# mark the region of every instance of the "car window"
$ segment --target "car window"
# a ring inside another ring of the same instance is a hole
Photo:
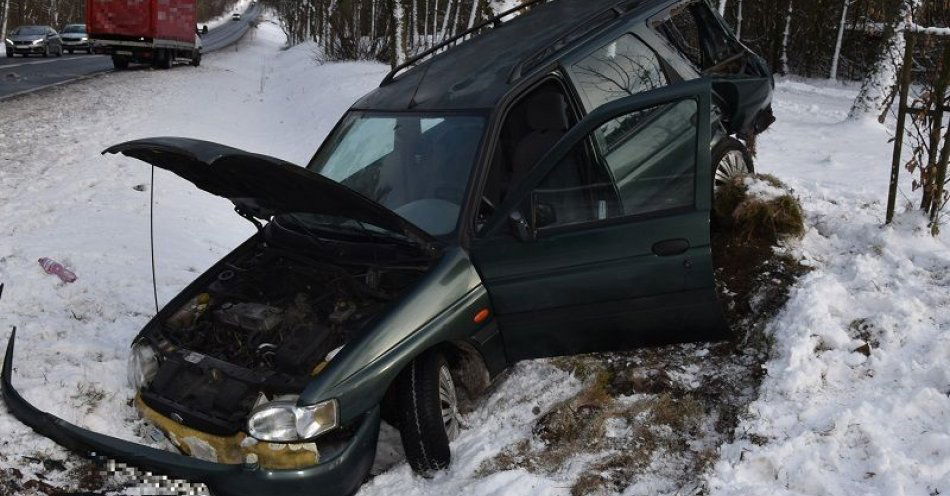
[[[627,34],[596,51],[583,60],[573,65],[571,69],[575,83],[587,102],[588,111],[592,111],[601,106],[619,99],[668,85],[668,79],[655,52],[633,35]]]
[[[658,31],[663,37],[700,71],[706,71],[725,61],[734,55],[742,52],[724,25],[713,11],[703,2],[695,2],[672,12],[670,17],[658,25]]]
[[[391,210],[431,234],[439,236],[451,234],[457,226],[470,175],[484,131],[485,118],[481,115],[402,113],[381,113],[356,111],[350,113],[308,165],[309,169],[343,185]]]
[[[633,35],[627,34],[592,53],[588,57],[572,66],[571,71],[578,89],[586,99],[589,112],[606,104],[616,100],[669,85],[669,79],[656,53]],[[601,130],[596,138],[603,146],[610,137],[610,127]],[[614,126],[628,126],[634,124],[617,121]],[[632,119],[637,115],[631,115],[626,117]]]
[[[693,207],[695,195],[698,103],[694,100],[687,99],[646,109],[622,116],[603,125],[556,165],[530,198],[533,225],[539,228],[559,227],[631,216],[650,215]],[[597,136],[606,136],[606,147]]]
[[[673,12],[671,16],[659,26],[659,31],[666,39],[673,46],[698,70],[703,69],[703,55],[699,28],[696,18],[690,9],[682,8]]]

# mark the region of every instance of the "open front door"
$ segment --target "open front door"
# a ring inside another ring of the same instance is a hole
[[[719,338],[728,329],[716,297],[710,242],[710,210],[713,182],[710,161],[710,82],[697,80],[622,99],[597,109],[572,129],[529,173],[501,205],[495,218],[472,244],[473,258],[489,291],[510,360],[632,348],[641,345]]]

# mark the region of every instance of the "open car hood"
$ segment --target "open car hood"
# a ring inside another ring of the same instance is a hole
[[[405,236],[429,250],[435,245],[435,238],[385,207],[336,182],[296,165],[272,157],[255,154],[215,143],[185,138],[150,138],[118,144],[107,149],[102,153],[120,153],[172,172],[207,192],[231,200],[242,215],[249,215],[262,220],[269,220],[275,215],[295,213],[310,213],[351,219],[373,225]]]

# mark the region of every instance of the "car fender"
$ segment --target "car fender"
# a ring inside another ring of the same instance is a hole
[[[467,253],[459,247],[447,251],[432,271],[425,276],[408,295],[369,332],[348,343],[323,372],[312,381],[300,396],[300,405],[310,405],[331,399],[339,400],[341,423],[345,423],[380,403],[393,380],[408,363],[423,352],[437,345],[461,341],[470,341],[480,330],[493,327],[492,321],[475,323],[473,317],[481,309],[490,309],[489,297]]]

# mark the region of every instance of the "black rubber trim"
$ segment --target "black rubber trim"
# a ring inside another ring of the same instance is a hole
[[[134,443],[86,430],[42,411],[28,403],[14,388],[11,382],[16,329],[14,328],[7,345],[0,381],[0,389],[6,405],[12,415],[38,433],[86,458],[101,462],[109,459],[161,475],[207,484],[216,496],[246,496],[266,494],[307,494],[311,496],[335,496],[353,494],[363,482],[373,463],[379,428],[379,407],[375,408],[368,413],[345,449],[338,455],[330,458],[313,467],[300,470],[264,470],[249,464],[233,465],[210,462]]]

